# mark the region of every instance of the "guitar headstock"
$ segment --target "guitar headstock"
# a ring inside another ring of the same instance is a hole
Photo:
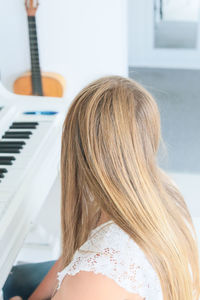
[[[35,16],[39,3],[38,0],[34,1],[35,0],[25,0],[25,5],[28,16]]]

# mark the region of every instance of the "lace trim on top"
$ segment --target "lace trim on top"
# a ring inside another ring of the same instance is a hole
[[[119,285],[131,293],[138,294],[146,300],[162,300],[162,292],[159,279],[156,273],[146,258],[144,253],[129,235],[111,220],[100,225],[91,231],[88,240],[76,251],[70,264],[60,272],[57,273],[58,283],[57,291],[60,287],[63,279],[66,275],[74,275],[81,271],[91,271],[97,274],[102,274],[114,280]]]

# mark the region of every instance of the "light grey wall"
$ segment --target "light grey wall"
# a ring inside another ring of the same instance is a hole
[[[200,173],[200,71],[196,70],[155,69],[147,68],[130,68],[130,76],[134,79],[142,83],[145,88],[150,91],[155,98],[160,110],[162,131],[163,136],[168,152],[168,158],[160,160],[160,164],[167,170],[173,172],[179,172]]]

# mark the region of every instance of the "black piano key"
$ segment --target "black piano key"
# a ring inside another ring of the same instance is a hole
[[[0,145],[0,149],[3,149],[1,150],[6,149],[8,149],[19,150],[24,148],[20,145],[18,146],[11,145],[13,146],[5,145]]]
[[[5,177],[3,173],[0,173],[0,178],[4,178]]]
[[[4,143],[0,144],[0,148],[23,148],[23,145],[19,144],[7,144],[7,142],[6,142],[3,144]]]
[[[12,161],[9,160],[5,161],[7,160],[1,161],[0,159],[0,165],[12,165],[13,164]]]
[[[28,135],[33,133],[30,131],[6,131],[5,134],[16,135],[21,134]]]
[[[27,125],[25,124],[29,125],[27,124],[32,125],[37,125],[40,123],[36,122],[13,122],[12,125]]]
[[[12,125],[8,128],[13,129],[36,129],[36,125]]]
[[[23,141],[2,141],[1,143],[0,141],[0,146],[1,146],[5,145],[10,147],[14,146],[15,148],[16,145],[20,145],[21,146],[27,144]]]
[[[6,144],[0,144],[0,148],[16,148],[20,149],[23,148],[23,145],[13,144],[10,145],[5,143]]]
[[[0,173],[7,173],[8,172],[6,168],[0,168]]]
[[[0,153],[20,153],[19,149],[15,148],[1,148],[0,146]]]
[[[6,134],[2,136],[2,139],[28,139],[31,137],[28,135],[8,135]]]
[[[13,156],[0,156],[0,160],[15,160],[17,159]]]

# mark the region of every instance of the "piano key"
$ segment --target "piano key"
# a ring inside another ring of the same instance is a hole
[[[0,141],[0,146],[4,146],[4,145],[12,147],[12,144],[15,148],[16,145],[20,145],[21,146],[27,144],[23,141]]]
[[[21,150],[24,148],[21,146],[14,146],[16,147],[12,146],[13,147],[7,146],[0,146],[1,151],[2,150],[6,149],[4,150],[9,149],[17,150]]]
[[[20,153],[19,149],[15,148],[1,148],[0,146],[0,153]]]
[[[6,133],[10,134],[8,133],[13,134],[17,133],[15,134],[19,133],[28,134],[30,133],[30,129],[25,130],[27,129],[25,129],[21,130],[20,128],[12,129],[12,130],[8,128],[7,132],[6,130],[4,134],[8,134]]]
[[[12,125],[8,128],[13,129],[36,129],[37,128],[36,125]]]
[[[16,129],[24,129],[22,128],[27,129],[36,129],[39,124],[38,122],[13,122],[9,128]]]
[[[34,125],[39,125],[39,122],[13,122],[12,125],[27,125],[25,124]]]
[[[0,168],[0,172],[3,173],[7,173],[7,169],[5,168]]]
[[[3,201],[4,204],[8,201],[9,197],[8,198],[9,195],[7,191],[3,191],[1,192],[0,203],[2,203]],[[1,187],[1,183],[0,185]]]
[[[2,173],[0,173],[0,178],[4,178],[6,176]]]
[[[17,150],[22,149],[23,149],[23,146],[21,145],[9,145],[3,144],[5,145],[0,145],[0,149],[19,149]]]
[[[25,147],[21,146],[0,146],[1,151],[2,150],[5,149],[9,149],[18,150],[23,151],[21,150]]]
[[[6,161],[5,159],[4,161],[0,161],[0,165],[12,165],[12,162],[9,160]]]
[[[13,138],[18,139],[18,138],[21,139],[28,139],[31,137],[29,135],[25,135],[21,134],[22,135],[10,135],[6,134],[5,136],[4,134],[2,138],[5,139],[15,139]]]
[[[5,134],[17,134],[15,135],[20,134],[26,134],[24,135],[28,134],[32,134],[32,132],[30,131],[6,131]]]
[[[27,137],[30,138],[31,136],[31,134],[26,134],[18,132],[19,133],[6,133],[3,135],[4,139],[3,140],[6,138],[11,139],[18,139],[18,141],[20,137],[21,139],[22,140]]]
[[[0,215],[2,215],[6,206],[6,203],[4,202],[0,202]]]
[[[0,160],[15,160],[17,159],[13,156],[7,156],[1,155],[0,158]]]

